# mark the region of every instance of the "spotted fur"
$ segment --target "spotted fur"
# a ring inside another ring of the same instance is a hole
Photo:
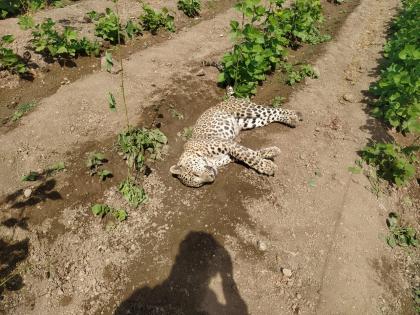
[[[191,187],[198,187],[214,181],[219,168],[235,160],[243,162],[261,174],[274,175],[276,167],[272,159],[280,153],[280,149],[276,147],[270,147],[257,150],[253,150],[243,146],[234,141],[240,130],[250,129],[267,125],[272,122],[279,122],[294,127],[301,119],[301,115],[295,111],[258,105],[247,99],[233,97],[233,89],[229,87],[227,99],[204,112],[197,122],[193,130],[192,138],[185,144],[184,151],[181,156],[178,163],[170,168],[170,172],[179,178],[182,183]]]

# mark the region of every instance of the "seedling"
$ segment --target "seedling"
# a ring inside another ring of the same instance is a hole
[[[177,135],[179,136],[185,141],[186,141],[192,138],[193,134],[193,128],[191,127],[185,127],[182,132]]]
[[[57,163],[56,163],[47,168],[44,172],[47,176],[50,176],[57,172],[63,171],[65,168],[65,163],[63,162],[59,162]]]
[[[51,18],[47,18],[44,22],[35,26],[32,32],[32,37],[31,42],[35,51],[41,53],[54,57],[74,57],[78,55],[99,55],[100,50],[100,46],[98,42],[92,42],[85,38],[79,39],[79,33],[73,28],[69,27],[65,27],[62,33],[59,33],[55,28],[55,23]]]
[[[158,129],[135,128],[131,128],[118,135],[118,146],[129,166],[134,167],[138,170],[141,170],[144,164],[146,158],[153,160],[161,159],[162,155],[162,150],[167,141],[166,136]]]
[[[292,86],[297,83],[301,82],[303,80],[307,77],[314,78],[318,78],[318,76],[314,69],[313,70],[312,66],[307,64],[305,65],[300,66],[299,70],[294,70],[292,65],[287,63],[284,64],[284,69],[287,73],[288,77],[286,81],[287,84]]]
[[[414,165],[417,161],[415,154],[419,150],[419,146],[410,146],[403,148],[395,144],[378,143],[371,146],[367,146],[362,150],[361,155],[363,159],[368,164],[376,167],[378,176],[386,180],[399,186],[406,184],[415,174],[415,167]]]
[[[129,177],[121,183],[118,188],[119,191],[124,198],[128,201],[131,206],[136,207],[148,201],[148,197],[144,189],[138,186],[137,185],[131,177]]]
[[[27,174],[25,175],[20,179],[23,181],[34,181],[38,180],[41,176],[41,174],[37,172],[33,171],[31,171]]]
[[[282,106],[285,100],[285,97],[279,96],[275,96],[271,104],[272,107],[277,108]]]
[[[165,7],[160,11],[155,11],[153,8],[146,4],[143,4],[142,9],[143,7],[144,13],[140,17],[141,23],[144,29],[151,32],[152,34],[156,34],[159,29],[164,28],[171,32],[175,32],[174,20],[173,16],[169,14],[169,10]]]
[[[105,178],[109,178],[113,176],[112,172],[111,172],[107,170],[99,170],[101,171],[97,171],[99,172],[97,173],[101,180],[104,181],[107,179]]]
[[[193,17],[198,16],[201,8],[201,1],[199,0],[179,0],[177,3],[177,5],[178,9],[184,12],[184,14],[188,16],[189,17]]]
[[[184,119],[184,115],[180,112],[178,111],[171,105],[169,109],[169,111],[171,114],[173,118],[178,118],[176,119],[182,120]]]
[[[27,113],[36,107],[36,103],[35,102],[31,102],[29,103],[25,103],[18,105],[14,113],[11,118],[11,121],[14,122],[18,121],[20,119]]]
[[[26,30],[31,29],[34,27],[35,27],[35,23],[32,17],[33,16],[27,15],[23,15],[18,18],[18,24],[22,30]]]
[[[99,152],[94,152],[89,155],[86,165],[89,169],[91,175],[97,174],[99,166],[103,165],[107,160],[104,154]]]
[[[108,105],[110,110],[112,111],[116,111],[116,101],[114,95],[110,92],[108,92]]]
[[[386,239],[388,245],[393,248],[396,246],[407,247],[412,246],[417,248],[418,243],[417,234],[415,229],[411,227],[402,227],[399,222],[399,218],[397,214],[393,212],[391,212],[388,217],[387,222],[388,227],[390,232]]]
[[[14,42],[14,37],[11,35],[5,35],[0,38],[0,71],[2,68],[14,73],[21,74],[25,74],[28,70],[26,65],[23,61],[21,57],[14,53],[12,49],[6,47],[6,45],[10,44]]]
[[[114,218],[121,222],[127,219],[128,215],[126,211],[122,209],[115,209],[105,204],[96,204],[92,206],[91,210],[94,215],[103,218],[108,214],[110,213]]]

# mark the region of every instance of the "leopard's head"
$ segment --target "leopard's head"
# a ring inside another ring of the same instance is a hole
[[[170,168],[170,172],[178,178],[184,185],[197,188],[214,181],[217,174],[217,170],[214,166],[209,163],[207,159],[197,154],[189,155],[187,156],[183,156],[178,163]]]

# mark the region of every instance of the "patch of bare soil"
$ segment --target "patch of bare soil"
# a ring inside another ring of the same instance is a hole
[[[212,68],[204,69],[205,76],[197,76],[201,60],[219,56],[231,46],[227,38],[228,22],[236,13],[230,10],[177,35],[171,40],[132,55],[126,60],[129,104],[139,104],[137,108],[130,107],[131,120],[147,126],[157,126],[168,135],[170,147],[164,161],[151,164],[144,186],[150,197],[149,202],[138,209],[130,208],[116,191],[116,186],[126,175],[126,167],[113,146],[114,134],[123,128],[122,115],[107,112],[104,98],[108,89],[118,90],[118,78],[104,73],[95,73],[62,88],[55,94],[41,101],[43,105],[22,121],[22,125],[2,136],[0,191],[4,197],[0,212],[1,258],[0,277],[12,277],[3,288],[0,310],[6,314],[347,314],[413,314],[409,290],[417,278],[409,279],[416,266],[418,250],[408,256],[402,251],[392,250],[385,245],[386,218],[404,191],[394,190],[376,197],[371,191],[371,185],[365,177],[349,173],[346,168],[354,164],[359,149],[381,129],[367,115],[365,92],[374,79],[387,24],[395,12],[398,1],[361,1],[347,1],[345,7],[323,2],[328,14],[327,26],[339,30],[333,41],[317,48],[305,47],[293,55],[296,61],[313,61],[320,74],[319,80],[308,80],[298,89],[285,88],[278,73],[259,89],[255,102],[268,103],[276,96],[291,95],[285,107],[296,109],[304,113],[304,122],[296,129],[275,125],[242,133],[239,141],[252,148],[277,145],[284,153],[275,160],[279,172],[273,177],[263,177],[239,164],[231,164],[220,172],[214,184],[198,189],[183,187],[168,171],[182,152],[183,139],[176,134],[194,123],[202,112],[222,99],[224,91],[215,86],[217,71]],[[103,183],[87,174],[84,164],[87,154],[93,151],[105,152],[109,160],[107,166],[115,176]],[[19,182],[20,175],[31,169],[43,168],[59,160],[66,160],[66,172],[25,187]],[[94,218],[90,212],[90,204],[102,202],[129,210],[129,219],[122,223]],[[414,213],[413,207],[407,206],[404,213]],[[185,118],[177,119],[174,109]],[[32,193],[25,197],[28,187]]]

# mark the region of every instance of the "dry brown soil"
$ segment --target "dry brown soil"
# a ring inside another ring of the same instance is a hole
[[[276,73],[260,87],[254,101],[268,105],[275,96],[287,96],[285,107],[304,112],[304,122],[294,130],[277,124],[241,133],[239,141],[252,148],[277,145],[283,152],[275,161],[279,169],[275,177],[264,177],[239,164],[231,164],[222,170],[213,184],[197,189],[183,187],[168,171],[181,154],[184,142],[178,134],[186,127],[192,126],[202,112],[222,99],[225,92],[216,85],[217,69],[203,68],[205,76],[197,76],[203,60],[216,60],[231,47],[228,34],[230,20],[237,17],[237,12],[220,5],[214,14],[190,24],[169,38],[150,38],[151,44],[128,52],[124,62],[130,122],[134,125],[159,127],[169,138],[168,152],[163,161],[152,163],[143,183],[150,200],[137,209],[129,208],[115,188],[126,175],[127,168],[115,148],[115,137],[125,126],[119,96],[117,113],[109,112],[106,103],[107,91],[119,93],[119,77],[99,70],[74,73],[79,68],[62,70],[75,76],[71,83],[39,93],[39,105],[16,126],[6,125],[0,134],[0,278],[9,280],[0,290],[0,314],[7,314],[258,314],[414,314],[411,289],[419,283],[419,250],[390,249],[385,242],[387,231],[385,220],[389,212],[398,210],[409,224],[419,228],[418,184],[414,182],[406,189],[396,189],[381,183],[375,185],[362,174],[351,174],[348,169],[358,157],[358,151],[369,141],[394,136],[368,115],[368,87],[376,79],[387,28],[398,6],[398,0],[349,0],[340,6],[323,1],[326,18],[326,31],[334,35],[331,42],[317,46],[305,46],[289,54],[291,62],[312,62],[321,76],[315,80],[309,79],[294,88],[284,86],[281,74]],[[106,166],[115,176],[103,183],[88,174],[85,165],[87,154],[93,151],[104,151],[109,161]],[[129,219],[122,223],[93,217],[89,206],[98,202],[128,209]],[[21,176],[31,170],[43,169],[59,160],[66,163],[66,171],[33,183],[21,183]],[[8,97],[29,83],[18,82],[18,87],[5,87],[0,92]],[[182,120],[173,116],[173,109],[184,115]],[[32,194],[25,198],[24,190],[30,188]],[[97,64],[86,59],[86,65]]]

